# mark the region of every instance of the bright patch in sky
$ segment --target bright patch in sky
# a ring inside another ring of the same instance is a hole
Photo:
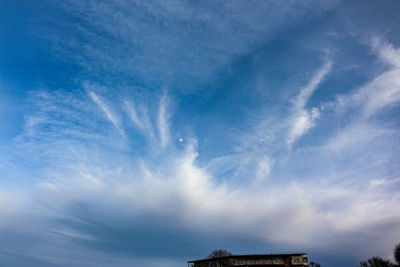
[[[400,3],[394,0],[374,1],[171,1],[60,1],[1,1],[0,7],[0,266],[185,266],[187,260],[207,256],[212,249],[226,249],[236,253],[267,253],[304,252],[324,266],[354,266],[361,260],[374,256],[390,257],[400,234],[400,35]]]

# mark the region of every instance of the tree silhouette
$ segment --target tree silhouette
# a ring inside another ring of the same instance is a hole
[[[222,257],[231,256],[232,254],[232,253],[226,250],[218,249],[220,250],[216,250],[212,251],[208,257],[211,258],[218,258]]]
[[[390,260],[386,260],[380,257],[373,257],[365,261],[361,261],[359,267],[395,267],[395,266]]]
[[[320,267],[322,266],[318,263],[313,262],[315,261],[311,261],[309,266],[312,267]]]
[[[226,250],[221,250],[221,249],[219,250],[215,250],[210,253],[208,257],[212,259],[214,259],[218,266],[225,267],[233,266],[232,265],[230,261],[229,258],[225,258],[232,255],[232,253]]]
[[[400,243],[398,244],[397,244],[394,250],[394,258],[398,265],[399,267],[400,265]]]

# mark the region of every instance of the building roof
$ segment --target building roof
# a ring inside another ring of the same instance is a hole
[[[216,259],[220,260],[220,259],[239,258],[249,257],[256,258],[275,257],[279,257],[298,256],[307,255],[307,253],[287,253],[285,254],[237,254],[228,256],[211,258],[207,258],[189,261],[187,262],[190,263],[195,263],[211,261]]]

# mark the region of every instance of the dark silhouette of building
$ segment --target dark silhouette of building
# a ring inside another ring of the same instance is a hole
[[[308,258],[306,253],[298,253],[294,254],[259,254],[237,255],[233,255],[222,257],[209,258],[197,260],[188,261],[188,267],[217,267],[238,266],[243,267],[252,266],[265,267],[269,266],[278,267],[289,267],[294,266],[299,267],[308,266]]]

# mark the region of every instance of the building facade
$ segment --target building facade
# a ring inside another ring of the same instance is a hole
[[[308,266],[308,259],[307,254],[303,253],[297,253],[295,254],[267,254],[245,255],[234,255],[222,257],[202,259],[198,260],[188,261],[188,267],[222,267],[233,266],[248,267],[252,266],[265,267],[269,266],[278,267],[289,267],[293,266],[300,267]]]

